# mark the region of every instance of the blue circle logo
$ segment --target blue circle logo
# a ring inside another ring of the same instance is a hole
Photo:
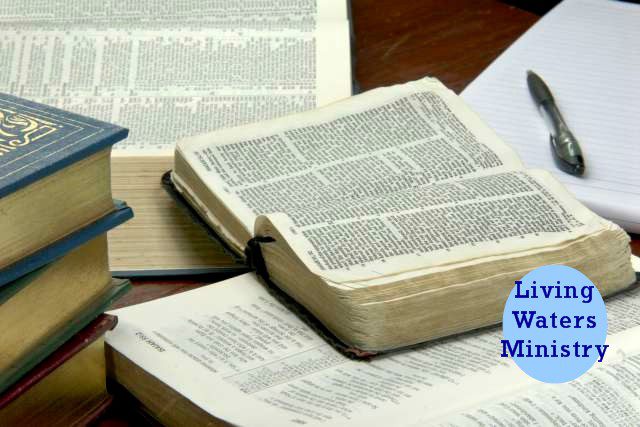
[[[512,357],[518,366],[531,377],[547,383],[562,383],[576,379],[605,358],[608,348],[605,344],[607,332],[607,322],[606,309],[601,295],[590,279],[577,270],[570,267],[559,265],[550,265],[535,269],[516,282],[506,303],[503,318],[503,339],[501,343],[501,357]]]

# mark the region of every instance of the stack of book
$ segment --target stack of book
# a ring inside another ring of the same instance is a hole
[[[640,354],[634,340],[640,338],[640,289],[625,291],[637,281],[626,232],[578,202],[549,172],[526,168],[515,153],[456,95],[435,79],[425,78],[414,82],[373,90],[316,110],[189,138],[177,143],[173,171],[164,178],[168,189],[217,238],[257,271],[219,284],[117,311],[121,323],[107,335],[107,371],[114,391],[127,397],[134,407],[166,425],[323,425],[521,425],[530,420],[553,420],[554,424],[638,425],[638,380],[640,376]],[[625,355],[597,368],[565,387],[531,382],[516,365],[499,356],[500,330],[483,328],[500,323],[513,283],[538,266],[560,263],[580,270],[594,282],[603,296],[621,293],[608,301],[609,341]],[[371,358],[367,364],[350,359]]]
[[[128,281],[112,279],[109,269],[106,232],[133,217],[132,211],[124,203],[112,200],[110,177],[110,155],[112,145],[127,136],[126,129],[0,93],[0,326],[0,420],[6,425],[72,425],[97,415],[110,401],[106,391],[102,335],[115,326],[115,318],[102,314],[129,286]]]

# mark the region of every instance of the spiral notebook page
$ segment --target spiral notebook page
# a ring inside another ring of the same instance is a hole
[[[546,15],[506,51],[463,91],[462,96],[519,155],[527,166],[550,170],[584,203],[599,214],[618,223],[630,232],[640,232],[640,5],[616,1],[598,0],[566,0]],[[562,172],[555,166],[549,143],[549,133],[529,94],[526,83],[526,72],[529,68],[538,73],[550,87],[569,126],[580,142],[585,156],[587,171],[583,178],[577,178]]]

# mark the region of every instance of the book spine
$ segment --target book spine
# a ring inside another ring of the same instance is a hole
[[[250,269],[254,269],[259,276],[266,280],[269,280],[269,274],[262,254],[261,245],[263,243],[270,243],[276,241],[271,237],[266,237],[258,236],[249,240],[245,249],[246,262]]]
[[[28,374],[20,379],[16,382],[0,395],[0,409],[5,407],[43,379],[83,349],[88,346],[107,331],[113,329],[117,323],[117,318],[111,315],[101,314],[81,331],[69,340],[39,364]]]

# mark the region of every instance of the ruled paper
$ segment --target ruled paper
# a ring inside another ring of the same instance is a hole
[[[506,51],[463,91],[462,96],[519,155],[527,166],[550,170],[584,203],[599,214],[618,223],[630,232],[640,232],[640,5],[610,0],[565,0],[546,15]],[[584,178],[576,178],[562,172],[555,166],[549,143],[549,133],[529,94],[526,83],[526,72],[529,68],[538,73],[550,87],[570,128],[578,139],[585,155],[587,171]]]

